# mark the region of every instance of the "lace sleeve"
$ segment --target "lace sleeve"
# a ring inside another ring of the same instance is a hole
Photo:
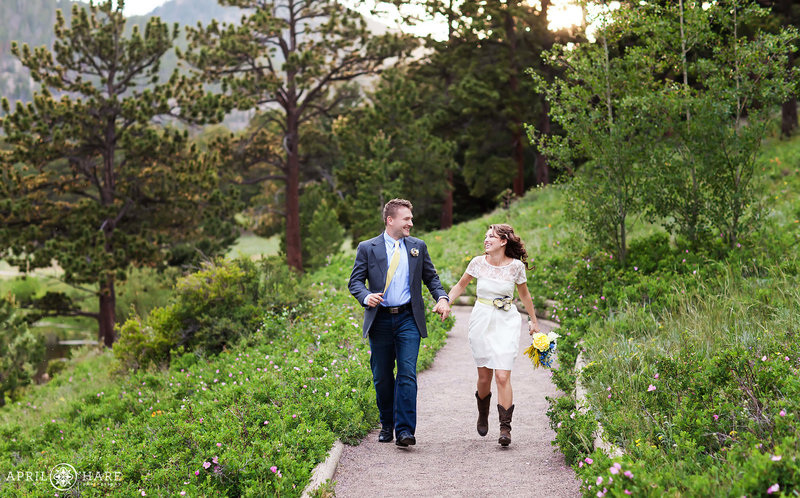
[[[466,273],[470,275],[474,278],[478,278],[479,271],[480,265],[480,259],[483,256],[477,256],[470,261],[466,270]]]
[[[516,268],[517,272],[515,280],[515,284],[524,284],[527,282],[526,269],[524,264],[521,260],[517,260]]]

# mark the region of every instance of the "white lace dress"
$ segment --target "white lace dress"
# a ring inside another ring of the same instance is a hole
[[[476,366],[494,369],[511,370],[515,359],[518,353],[521,329],[521,317],[515,305],[511,304],[509,310],[500,309],[493,305],[481,302],[481,298],[491,302],[496,298],[513,297],[516,285],[526,282],[525,266],[520,260],[514,259],[510,264],[498,267],[489,265],[484,254],[472,259],[465,272],[477,279],[477,300],[470,315],[469,328],[469,341]]]

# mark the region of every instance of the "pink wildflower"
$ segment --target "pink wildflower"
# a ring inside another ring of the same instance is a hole
[[[648,392],[653,391],[657,389],[655,385],[650,384],[647,390]]]
[[[785,410],[782,409],[779,413],[779,414],[781,417],[785,417],[786,415],[786,414]]]
[[[775,483],[767,489],[767,494],[772,494],[777,492],[781,489],[780,488],[779,484]]]
[[[623,473],[623,475],[631,479],[633,479],[634,476],[632,472],[628,470]]]

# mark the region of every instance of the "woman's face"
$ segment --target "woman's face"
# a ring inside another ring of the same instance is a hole
[[[507,242],[496,234],[494,230],[490,228],[485,234],[484,245],[485,250],[487,253],[499,250],[503,250]]]

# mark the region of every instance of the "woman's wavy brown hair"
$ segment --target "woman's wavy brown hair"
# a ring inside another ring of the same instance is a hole
[[[493,224],[488,227],[499,237],[507,241],[505,248],[505,255],[511,258],[518,259],[523,262],[527,270],[531,270],[527,260],[528,256],[523,243],[518,235],[515,234],[513,228],[507,224]]]

